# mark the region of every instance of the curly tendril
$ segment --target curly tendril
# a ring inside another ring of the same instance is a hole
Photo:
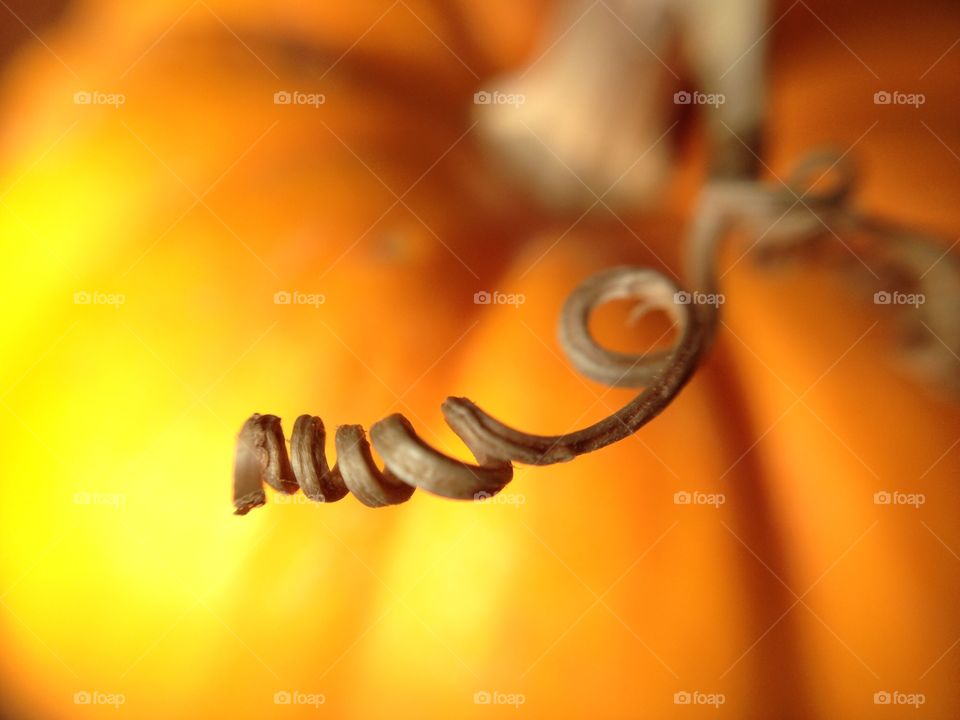
[[[326,457],[326,430],[319,416],[301,415],[294,424],[288,454],[280,417],[256,414],[247,420],[239,435],[235,461],[234,506],[239,516],[266,502],[264,483],[284,494],[300,491],[316,502],[334,502],[351,493],[364,505],[375,507],[404,503],[417,487],[443,497],[466,500],[495,495],[513,479],[513,463],[544,465],[568,461],[631,436],[665,409],[692,377],[718,326],[719,303],[682,301],[689,294],[662,274],[651,269],[619,267],[592,276],[575,289],[563,307],[558,328],[559,341],[566,356],[581,374],[612,387],[644,387],[637,397],[615,413],[581,430],[550,437],[522,432],[496,419],[466,398],[448,398],[442,405],[443,418],[476,457],[476,464],[457,460],[425,444],[405,417],[394,413],[371,426],[369,442],[360,425],[339,426],[334,441],[338,462],[331,468]],[[960,267],[930,238],[859,214],[848,205],[856,174],[844,157],[828,152],[811,153],[780,186],[744,180],[719,180],[705,186],[688,237],[688,275],[691,287],[702,297],[716,294],[718,244],[735,229],[744,229],[756,248],[802,247],[819,237],[839,231],[863,231],[876,237],[885,281],[905,278],[935,296],[919,320],[944,348],[960,350],[960,321],[954,309],[960,304]],[[634,356],[601,347],[589,330],[590,317],[599,306],[617,299],[638,299],[637,315],[659,310],[670,316],[680,331],[672,348]],[[932,341],[928,344],[924,368],[930,377],[959,386],[957,369]],[[381,470],[373,460],[370,442],[385,463]]]
[[[301,489],[308,498],[320,502],[333,502],[351,493],[366,506],[377,507],[405,502],[417,488],[451,499],[473,499],[497,494],[513,477],[513,461],[536,466],[564,462],[630,436],[662,411],[692,376],[703,347],[704,332],[690,306],[674,302],[680,288],[660,273],[647,269],[620,267],[590,277],[568,297],[561,315],[559,330],[561,346],[575,367],[589,377],[619,387],[647,387],[620,411],[582,430],[552,437],[525,433],[505,425],[465,398],[449,398],[441,407],[447,423],[477,458],[476,465],[456,460],[424,443],[404,416],[392,414],[370,427],[370,440],[386,466],[381,470],[375,463],[362,427],[354,425],[341,426],[334,437],[338,463],[331,468],[325,454],[325,428],[319,417],[302,415],[295,421],[288,454],[279,417],[254,414],[241,429],[236,455],[234,501],[237,515],[265,503],[264,483],[287,495]],[[587,326],[591,315],[602,303],[621,298],[639,298],[644,312],[663,310],[680,326],[679,340],[669,352],[633,355],[612,352],[598,345]]]

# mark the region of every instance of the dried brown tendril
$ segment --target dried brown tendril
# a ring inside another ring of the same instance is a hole
[[[690,286],[708,295],[716,293],[717,246],[734,228],[744,229],[754,249],[769,255],[811,255],[822,241],[842,246],[846,264],[877,292],[873,301],[878,304],[897,304],[898,293],[917,299],[913,307],[899,307],[909,342],[902,357],[908,370],[916,379],[940,391],[960,395],[960,261],[943,241],[929,234],[865,214],[853,204],[852,198],[857,176],[846,156],[827,150],[811,153],[794,171],[787,182],[779,184],[737,180],[711,182],[703,191],[688,239],[688,274]],[[696,307],[706,328],[715,329],[717,308],[707,304]],[[845,239],[859,236],[864,241],[855,248]]]
[[[246,421],[240,433],[236,455],[234,497],[235,513],[241,515],[266,502],[263,483],[286,495],[301,489],[310,500],[332,503],[351,493],[366,506],[377,507],[406,502],[417,488],[452,499],[473,499],[497,494],[513,477],[513,462],[539,466],[568,461],[628,437],[665,409],[693,374],[717,327],[718,303],[685,303],[679,299],[684,291],[664,275],[646,268],[618,267],[590,277],[570,295],[562,310],[558,331],[561,347],[579,373],[610,386],[646,388],[633,400],[613,415],[576,432],[553,436],[534,435],[511,428],[465,398],[448,398],[441,407],[445,420],[476,457],[476,464],[459,461],[425,444],[404,416],[393,414],[370,427],[370,440],[385,464],[382,470],[376,465],[362,427],[353,424],[339,427],[334,438],[338,463],[331,468],[325,454],[325,428],[320,418],[304,414],[295,421],[288,454],[279,417],[256,414]],[[885,279],[904,278],[930,293],[932,310],[919,320],[956,359],[960,346],[960,267],[931,238],[865,216],[848,207],[855,176],[844,157],[822,151],[809,156],[781,186],[743,180],[719,180],[706,185],[688,237],[690,286],[707,298],[716,293],[717,245],[735,228],[743,228],[759,249],[797,248],[827,233],[864,230],[878,240]],[[661,309],[680,329],[671,349],[636,355],[615,352],[599,346],[589,329],[589,317],[599,306],[616,299],[638,299],[638,315]],[[934,380],[958,382],[957,366],[930,340],[925,370]]]
[[[286,495],[301,489],[308,498],[320,502],[333,502],[351,493],[366,506],[377,507],[405,502],[417,488],[452,499],[473,499],[497,494],[513,477],[512,462],[545,465],[569,460],[627,437],[661,412],[692,376],[703,348],[704,329],[690,306],[674,302],[680,288],[662,274],[649,269],[618,267],[590,277],[571,294],[562,311],[559,328],[560,344],[575,367],[587,376],[614,386],[646,386],[644,390],[618,412],[588,427],[566,435],[546,436],[527,434],[501,423],[466,398],[450,398],[441,406],[446,421],[478,459],[476,464],[461,462],[430,447],[417,434],[407,419],[398,414],[391,415],[370,427],[370,440],[385,464],[383,471],[376,466],[362,428],[353,424],[338,428],[335,438],[337,464],[331,468],[325,456],[325,428],[320,418],[304,414],[295,421],[288,457],[280,417],[255,414],[242,426],[236,454],[234,500],[237,515],[265,503],[264,483]],[[679,325],[679,338],[671,351],[640,355],[617,354],[599,346],[587,327],[591,313],[603,303],[620,298],[640,298],[642,313],[662,309]]]

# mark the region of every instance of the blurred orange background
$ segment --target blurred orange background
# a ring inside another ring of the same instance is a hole
[[[473,94],[486,80],[532,59],[554,4],[544,1],[364,0],[346,5],[233,0],[6,2],[0,4],[4,64],[0,94],[0,227],[3,319],[0,405],[4,454],[0,610],[3,717],[661,718],[710,714],[731,718],[957,717],[960,713],[960,493],[960,414],[956,404],[905,380],[890,360],[896,329],[888,309],[867,305],[834,273],[801,266],[767,270],[729,255],[723,324],[705,365],[673,406],[634,438],[566,465],[520,469],[498,504],[456,503],[417,492],[408,504],[372,511],[350,498],[330,507],[276,499],[242,519],[230,514],[231,469],[236,431],[250,413],[319,414],[330,428],[405,412],[428,441],[459,457],[468,457],[437,412],[446,395],[466,395],[517,427],[549,434],[605,417],[632,396],[579,378],[562,357],[553,332],[563,298],[588,274],[618,263],[680,268],[680,240],[703,175],[703,142],[694,124],[676,132],[677,168],[655,213],[547,214],[488,163],[470,114]],[[806,151],[827,143],[850,150],[865,174],[857,199],[869,212],[937,233],[948,248],[960,235],[959,10],[953,1],[774,4],[765,162],[780,176]],[[612,343],[641,350],[660,333],[626,329],[614,311],[600,316],[600,332]],[[926,93],[924,107],[877,107],[872,94],[886,87]],[[472,295],[483,290],[524,294],[520,307],[476,306]],[[919,507],[876,505],[874,492],[922,493]],[[281,91],[324,94],[319,107],[275,105]],[[724,495],[720,506],[676,505],[678,491]],[[877,706],[878,691],[924,698],[921,705]],[[77,92],[123,96],[117,106],[76,104]],[[723,699],[709,708],[676,705],[676,692]],[[278,291],[324,297],[313,304],[276,305]]]

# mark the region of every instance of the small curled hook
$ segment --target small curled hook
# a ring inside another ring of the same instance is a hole
[[[809,204],[821,207],[839,207],[847,202],[856,183],[857,175],[855,166],[847,156],[831,148],[823,148],[810,153],[793,168],[786,183],[785,200],[801,198]],[[820,185],[826,180],[826,188]]]

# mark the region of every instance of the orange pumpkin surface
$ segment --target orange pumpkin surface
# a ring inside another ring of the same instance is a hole
[[[417,492],[407,504],[372,512],[350,498],[330,507],[276,499],[243,519],[229,514],[229,475],[236,430],[251,412],[322,415],[329,428],[404,412],[428,441],[461,458],[469,457],[437,412],[445,395],[466,395],[513,425],[536,432],[564,432],[609,414],[632,396],[579,378],[562,357],[553,333],[562,299],[587,275],[615,264],[679,267],[680,239],[702,177],[696,139],[688,141],[664,208],[658,215],[546,217],[489,168],[471,130],[470,98],[483,79],[518,63],[534,47],[546,2],[508,3],[373,2],[308,9],[292,2],[119,3],[93,0],[73,7],[65,23],[19,53],[6,73],[2,146],[4,357],[0,379],[6,469],[0,518],[4,717],[110,716],[109,697],[137,718],[218,716],[656,718],[703,711],[675,706],[675,693],[721,694],[720,718],[951,717],[958,713],[960,545],[957,529],[960,412],[900,376],[889,361],[893,322],[821,268],[757,269],[734,244],[723,253],[724,321],[703,368],[667,412],[627,441],[569,464],[521,469],[496,504],[455,503]],[[949,53],[919,79],[956,37],[960,17],[946,2],[906,11],[889,2],[876,7],[788,6],[775,34],[768,146],[771,172],[782,176],[807,149],[828,142],[851,149],[865,168],[862,204],[878,214],[955,235],[960,213],[951,200],[960,187],[960,142],[953,92],[960,52]],[[600,313],[596,329],[609,344],[638,351],[664,341],[662,324],[625,328],[621,306]],[[920,112],[871,104],[880,86],[921,87],[930,100]],[[74,105],[75,91],[124,93],[122,107]],[[923,693],[922,707],[876,707],[875,692]],[[474,305],[475,291],[522,293],[520,307]],[[319,107],[274,105],[278,90],[324,94]],[[874,505],[878,490],[924,494],[919,507]],[[718,507],[675,504],[682,491],[723,495]],[[79,291],[124,297],[119,306],[74,303]],[[314,297],[302,304],[276,305],[278,291]],[[921,58],[889,34],[929,49]]]

